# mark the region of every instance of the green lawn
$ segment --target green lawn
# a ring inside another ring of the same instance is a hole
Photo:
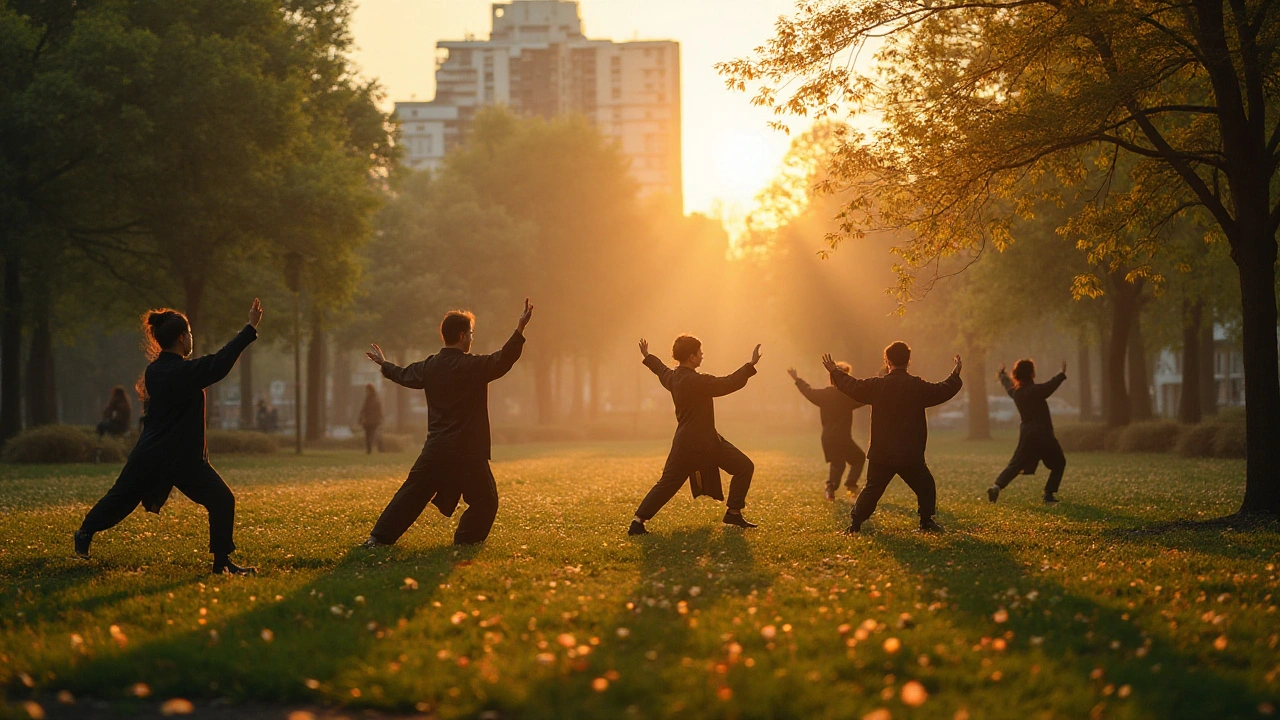
[[[1141,455],[1072,454],[1058,508],[1039,504],[1042,475],[1017,480],[994,507],[981,495],[1012,450],[1013,438],[974,444],[940,435],[930,447],[945,535],[915,535],[914,498],[896,481],[861,538],[842,537],[850,503],[822,500],[823,466],[816,437],[757,438],[729,433],[758,465],[746,515],[762,526],[749,532],[721,527],[722,505],[681,494],[649,524],[653,535],[631,540],[624,533],[635,506],[660,472],[665,443],[498,446],[494,466],[503,501],[493,535],[483,548],[453,549],[453,524],[430,509],[396,548],[356,550],[412,461],[413,454],[374,456],[339,452],[214,460],[238,495],[237,557],[263,570],[254,580],[209,577],[205,512],[177,495],[160,518],[140,512],[95,540],[90,563],[71,556],[71,532],[118,470],[107,466],[0,467],[0,686],[15,717],[32,698],[53,715],[86,711],[93,699],[110,700],[115,711],[154,710],[166,699],[186,698],[199,708],[227,700],[280,708],[337,706],[454,717],[995,718],[1206,718],[1266,716],[1280,700],[1280,615],[1276,610],[1280,531],[1186,530],[1134,532],[1170,520],[1214,517],[1234,512],[1242,493],[1243,463]],[[77,705],[60,707],[58,692],[70,691]]]

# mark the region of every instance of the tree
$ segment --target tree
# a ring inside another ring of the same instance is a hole
[[[529,357],[534,370],[539,422],[546,423],[554,419],[551,369],[562,358],[595,358],[618,337],[625,320],[636,312],[640,290],[662,260],[653,257],[637,197],[637,186],[628,173],[626,161],[619,149],[582,117],[572,116],[547,119],[519,117],[498,106],[476,113],[466,144],[447,158],[443,175],[447,182],[467,183],[483,202],[501,207],[516,221],[527,224],[533,232],[529,264],[523,268],[520,284],[538,302],[540,331],[558,340],[530,348]],[[574,386],[580,395],[581,381]]]
[[[866,142],[847,144],[832,163],[831,185],[854,190],[833,243],[877,226],[914,230],[897,249],[905,260],[900,292],[910,294],[912,271],[940,257],[967,252],[988,242],[999,248],[1009,243],[1006,200],[1018,211],[1029,206],[1027,176],[1082,179],[1098,154],[1133,165],[1131,186],[1111,192],[1103,185],[1099,213],[1119,222],[1104,242],[1160,244],[1163,224],[1194,206],[1204,207],[1230,245],[1241,288],[1248,425],[1246,490],[1240,513],[1280,514],[1280,359],[1277,355],[1276,258],[1280,211],[1274,187],[1280,162],[1280,127],[1276,115],[1280,70],[1280,6],[1270,0],[1094,1],[1019,0],[973,3],[962,0],[864,0],[804,5],[796,18],[780,20],[777,34],[754,57],[721,65],[732,87],[762,83],[755,101],[783,112],[829,114],[848,107],[876,109],[884,123]],[[857,52],[870,40],[881,40],[877,81],[835,57]]]

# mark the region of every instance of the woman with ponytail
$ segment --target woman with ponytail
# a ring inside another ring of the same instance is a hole
[[[253,300],[245,327],[217,353],[190,360],[194,342],[190,326],[184,314],[169,309],[151,310],[143,316],[144,348],[150,362],[137,386],[144,408],[142,432],[115,484],[90,511],[74,537],[76,555],[87,559],[93,534],[115,526],[142,504],[147,511],[158,513],[174,487],[209,511],[210,549],[214,556],[213,572],[239,575],[254,574],[256,569],[239,567],[228,558],[234,547],[232,539],[235,500],[233,494],[209,462],[205,440],[205,388],[226,377],[240,355],[257,337],[256,328],[263,314],[260,300]]]
[[[1049,472],[1043,495],[1043,503],[1050,506],[1059,502],[1056,496],[1060,486],[1066,463],[1065,455],[1055,435],[1047,400],[1066,379],[1067,363],[1063,361],[1060,373],[1044,383],[1035,383],[1035,365],[1031,359],[1021,359],[1014,364],[1011,380],[1002,363],[997,378],[1014,401],[1021,418],[1018,444],[1010,461],[987,492],[988,501],[996,503],[1001,492],[1020,474],[1033,476],[1042,461]]]

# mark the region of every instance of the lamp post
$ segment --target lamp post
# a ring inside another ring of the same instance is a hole
[[[295,432],[295,448],[296,454],[302,454],[301,382],[300,339],[300,288],[303,259],[300,253],[292,251],[285,255],[284,273],[287,286],[294,296],[293,348],[295,377],[294,408]]]

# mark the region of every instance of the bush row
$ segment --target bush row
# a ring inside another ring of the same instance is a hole
[[[1196,425],[1184,425],[1169,421],[1159,420],[1134,423],[1120,428],[1112,428],[1100,423],[1075,423],[1059,425],[1056,429],[1058,438],[1065,451],[1103,451],[1129,453],[1173,453],[1183,457],[1244,458],[1246,451],[1244,418],[1242,412],[1231,411]]]
[[[106,436],[99,438],[93,428],[68,425],[46,425],[26,430],[5,443],[0,455],[0,461],[7,463],[80,463],[95,462],[122,463],[138,438],[133,432],[123,437]],[[277,442],[273,436],[255,432],[241,431],[209,430],[206,437],[209,451],[215,454],[267,454],[276,452]]]

